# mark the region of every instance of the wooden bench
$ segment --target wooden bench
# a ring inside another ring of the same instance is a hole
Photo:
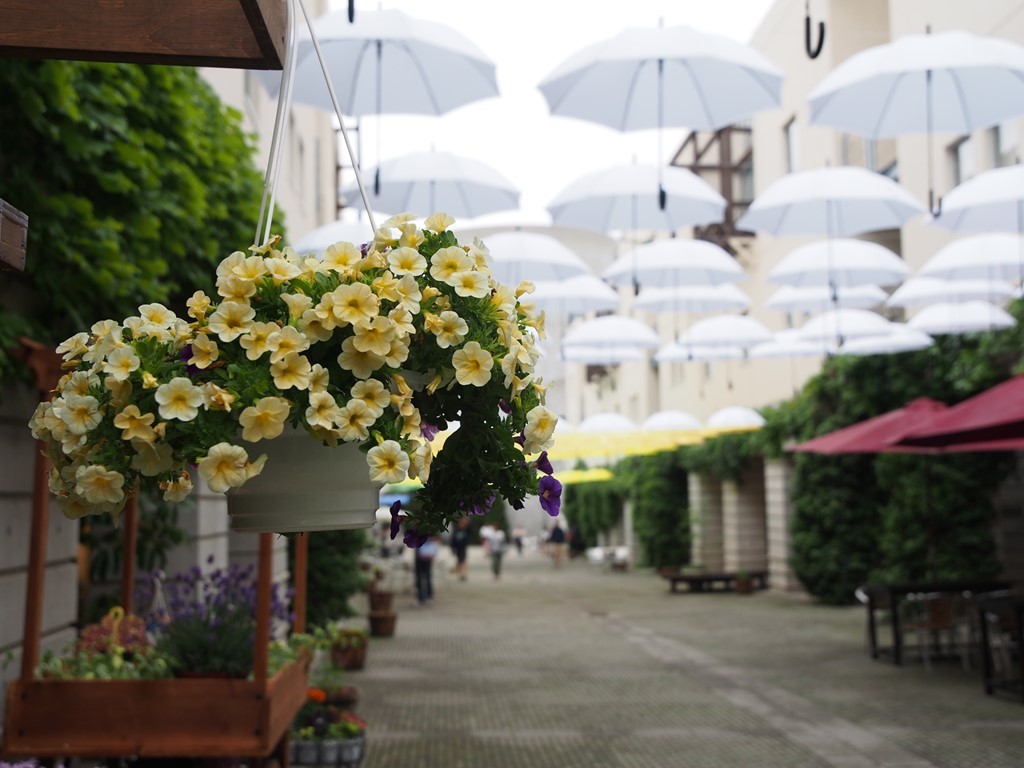
[[[670,582],[670,592],[677,593],[677,584],[682,583],[686,584],[688,592],[732,591],[739,572],[694,572],[692,573],[663,573],[662,577]],[[748,575],[756,589],[767,589],[767,571],[747,571]]]

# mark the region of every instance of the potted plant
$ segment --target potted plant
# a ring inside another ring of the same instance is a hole
[[[368,642],[367,631],[360,627],[340,627],[334,626],[333,631],[330,650],[332,663],[339,667],[348,671],[354,671],[364,669]]]
[[[753,590],[753,581],[749,572],[745,570],[738,570],[734,582],[734,591],[739,594],[752,594]]]
[[[319,754],[319,742],[312,726],[306,726],[293,731],[291,737],[294,748],[294,760],[297,764],[306,765],[318,765],[320,761]]]
[[[343,712],[339,719],[331,724],[329,732],[340,740],[337,766],[356,766],[360,764],[365,754],[365,741],[366,721],[351,712]]]
[[[405,518],[405,543],[415,546],[466,514],[485,514],[499,496],[520,509],[528,495],[537,494],[548,513],[557,516],[561,489],[545,456],[558,419],[547,409],[534,371],[539,355],[534,337],[543,336],[543,323],[524,298],[533,286],[508,287],[493,281],[484,244],[460,245],[449,228],[454,220],[440,212],[417,228],[410,213],[388,219],[367,244],[335,243],[317,258],[280,247],[278,239],[231,254],[217,267],[217,301],[197,290],[187,302],[189,317],[179,317],[161,304],[142,304],[136,317],[98,322],[59,345],[66,371],[51,400],[40,405],[29,423],[35,436],[46,442],[54,468],[49,483],[65,516],[119,514],[132,490],[158,489],[167,501],[183,500],[194,488],[193,468],[215,493],[231,492],[228,509],[246,513],[232,524],[248,530],[286,531],[369,526],[373,523],[378,485],[414,477],[424,482]],[[398,535],[400,506],[394,506],[392,536]],[[430,444],[441,430],[448,430],[443,446]],[[243,497],[243,486],[261,484],[258,491]],[[263,472],[284,472],[260,481]]]

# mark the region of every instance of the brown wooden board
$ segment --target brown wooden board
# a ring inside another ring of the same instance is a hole
[[[23,272],[25,266],[28,226],[28,216],[2,199],[0,199],[0,268],[8,268]]]
[[[259,69],[282,69],[285,49],[286,0],[45,0],[0,0],[0,56]]]

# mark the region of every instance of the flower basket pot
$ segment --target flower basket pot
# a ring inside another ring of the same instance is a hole
[[[342,740],[340,743],[338,766],[357,766],[362,762],[365,752],[365,736],[362,735],[354,738]]]
[[[748,595],[753,593],[753,580],[748,577],[737,577],[734,582],[734,591],[738,594],[744,594]]]
[[[365,665],[367,647],[364,642],[358,645],[352,645],[343,647],[338,645],[333,646],[331,650],[331,660],[334,665],[348,671],[354,671],[363,669]]]
[[[324,739],[319,744],[319,764],[326,766],[335,766],[339,763],[340,746],[342,742],[340,739]]]
[[[391,611],[373,611],[371,610],[369,614],[370,634],[375,637],[388,637],[393,636],[395,629],[397,618],[397,614]]]
[[[320,755],[319,742],[312,740],[297,740],[295,744],[296,753],[295,758],[296,763],[302,765],[318,765],[320,761]]]
[[[369,593],[369,606],[371,611],[388,612],[392,610],[393,604],[394,592],[390,591],[377,590],[371,589]]]
[[[266,453],[267,461],[262,473],[228,494],[228,508],[232,529],[238,531],[279,533],[370,528],[375,522],[380,486],[369,480],[366,458],[353,443],[334,447],[324,446],[302,430],[289,429],[276,439],[258,442],[251,451]]]
[[[359,693],[358,689],[352,686],[342,686],[337,688],[326,690],[326,704],[344,710],[354,710],[359,700]]]

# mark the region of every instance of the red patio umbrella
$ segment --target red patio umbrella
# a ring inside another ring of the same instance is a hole
[[[912,453],[940,453],[940,447],[898,445],[894,444],[912,431],[920,429],[935,416],[949,409],[945,404],[929,398],[918,398],[902,407],[810,440],[793,447],[792,451],[825,454],[845,454],[895,452]]]

